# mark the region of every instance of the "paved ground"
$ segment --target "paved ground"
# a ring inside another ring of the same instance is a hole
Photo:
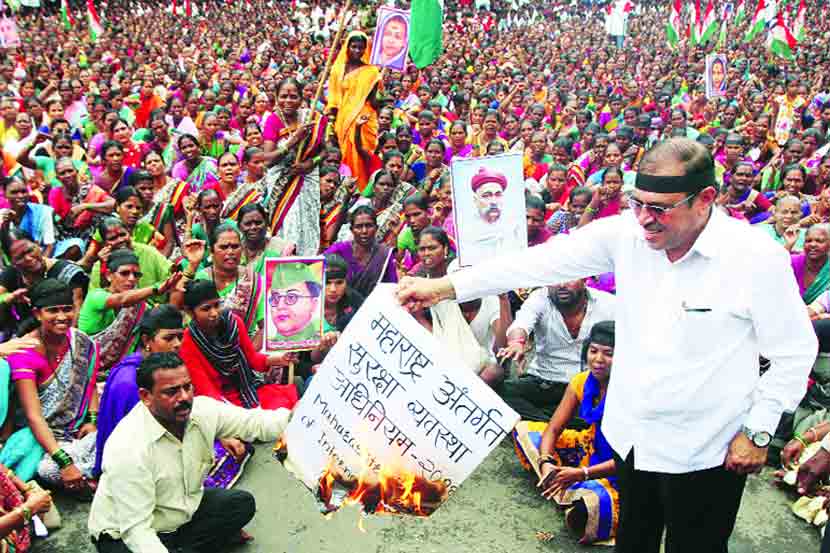
[[[270,457],[270,447],[260,445],[238,486],[254,492],[258,504],[258,513],[248,529],[257,539],[251,544],[235,549],[234,553],[442,553],[493,553],[522,552],[565,553],[589,551],[607,551],[611,549],[580,547],[564,527],[562,514],[534,493],[527,476],[506,444],[498,447],[449,502],[428,519],[373,517],[364,520],[365,533],[358,528],[359,514],[352,508],[343,510],[328,519],[321,516],[310,493]],[[819,553],[818,533],[790,513],[788,496],[772,486],[770,470],[762,475],[750,478],[733,540],[732,553]],[[86,535],[86,518],[88,507],[63,498],[58,499],[65,526],[37,545],[34,551],[46,553],[85,553],[94,551]],[[539,529],[553,533],[555,537],[548,543],[539,542],[535,534]]]

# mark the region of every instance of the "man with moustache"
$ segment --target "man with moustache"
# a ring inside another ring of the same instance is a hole
[[[532,292],[517,313],[514,321],[507,330],[507,346],[499,351],[499,357],[520,362],[527,352],[527,341],[530,334],[534,334],[534,352],[528,361],[526,369],[518,379],[506,381],[499,392],[503,399],[526,420],[548,421],[564,395],[570,381],[581,369],[581,355],[583,343],[595,322],[614,319],[616,297],[606,292],[587,289],[583,280],[575,280],[558,285],[542,287]]]
[[[714,208],[717,190],[713,158],[704,146],[684,137],[662,141],[643,156],[629,202],[630,212],[593,222],[568,236],[519,252],[498,257],[440,279],[403,278],[399,285],[398,300],[412,311],[450,298],[460,302],[514,288],[544,285],[614,271],[618,288],[614,374],[606,394],[602,430],[614,453],[620,503],[616,553],[658,553],[665,532],[667,553],[726,553],[748,474],[760,470],[766,461],[768,446],[783,411],[793,411],[802,397],[817,351],[817,341],[793,276],[788,255],[776,242]],[[768,358],[771,367],[761,376],[758,356]],[[764,272],[752,270],[763,258]]]
[[[290,416],[289,409],[245,409],[204,396],[194,397],[193,387],[188,370],[178,353],[151,353],[142,361],[136,376],[140,401],[118,425],[107,442],[103,458],[103,471],[91,508],[88,529],[99,553],[160,553],[169,551],[186,552],[221,549],[226,545],[250,539],[242,529],[253,517],[256,509],[254,497],[247,491],[203,487],[203,482],[213,463],[213,443],[215,439],[235,437],[245,441],[273,441],[284,431]]]
[[[479,261],[507,248],[512,248],[526,244],[525,225],[518,222],[508,221],[503,216],[505,198],[504,194],[509,185],[506,176],[500,172],[481,167],[471,180],[470,184],[475,212],[460,239],[463,260]]]

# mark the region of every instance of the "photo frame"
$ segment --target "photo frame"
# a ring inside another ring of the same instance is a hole
[[[269,353],[283,351],[300,351],[313,349],[319,346],[323,332],[325,293],[325,258],[321,257],[283,257],[266,259],[264,266],[266,293],[263,299],[265,303],[265,321],[264,352]]]
[[[379,7],[377,15],[377,22],[372,44],[372,49],[370,57],[370,63],[380,67],[387,67],[395,71],[403,71],[405,67],[409,48],[410,15],[408,11],[400,10],[387,7]]]
[[[470,266],[503,252],[520,250],[527,247],[527,230],[525,200],[525,190],[521,152],[493,156],[452,160],[451,168],[454,224],[455,223],[459,262],[460,266]]]

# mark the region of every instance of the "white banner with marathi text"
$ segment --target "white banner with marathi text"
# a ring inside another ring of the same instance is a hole
[[[394,284],[380,284],[369,296],[327,356],[295,410],[283,439],[289,453],[285,465],[317,495],[326,510],[334,510],[350,499],[363,504],[364,511],[428,515],[444,502],[513,428],[520,418],[451,351],[447,351],[416,319],[397,304]],[[425,504],[412,506],[408,499],[414,497]]]

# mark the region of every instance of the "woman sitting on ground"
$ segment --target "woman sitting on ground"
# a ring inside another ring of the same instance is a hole
[[[580,543],[585,545],[614,539],[616,531],[618,504],[613,453],[601,430],[607,388],[613,361],[615,334],[614,321],[602,321],[593,326],[583,348],[582,362],[587,370],[579,373],[573,378],[549,423],[522,421],[517,424],[513,436],[520,461],[526,469],[535,471],[542,496],[566,508],[566,524],[581,536]],[[576,415],[590,425],[587,430],[565,429],[567,425]]]
[[[98,395],[95,385],[99,366],[99,351],[94,342],[82,331],[72,328],[75,313],[72,291],[67,285],[54,279],[46,279],[36,284],[29,292],[34,317],[27,326],[31,330],[24,336],[39,340],[39,346],[8,356],[8,361],[17,394],[32,433],[44,453],[37,470],[38,477],[49,484],[89,498],[95,490],[92,470],[94,465]]]
[[[226,400],[234,404],[248,408],[261,407],[265,409],[292,408],[298,399],[296,387],[291,383],[281,386],[283,367],[296,360],[296,353],[277,353],[266,355],[255,350],[241,319],[230,311],[221,309],[221,299],[212,280],[196,280],[186,283],[183,301],[192,321],[185,332],[181,349],[181,357],[185,360],[193,383],[195,395],[205,395],[221,401]]]

